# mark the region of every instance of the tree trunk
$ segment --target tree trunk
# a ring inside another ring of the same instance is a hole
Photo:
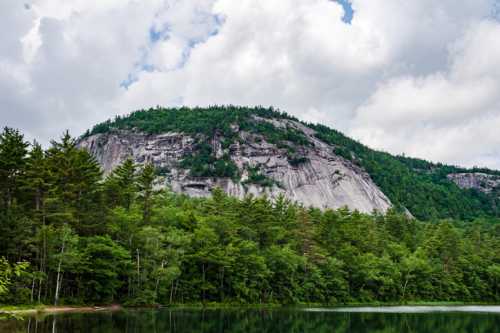
[[[160,279],[160,275],[158,275],[155,286],[155,296],[157,299],[158,295],[158,291]],[[165,262],[166,261],[162,260],[161,265],[161,270],[163,270]]]
[[[33,303],[34,301],[34,294],[35,282],[35,278],[32,278],[32,284],[31,289],[30,302]]]
[[[43,237],[42,253],[41,264],[41,272],[43,272],[46,276],[46,268],[47,248],[46,230],[45,228],[46,224],[45,217],[45,205],[43,201],[42,204],[42,215]],[[39,282],[38,303],[40,303],[41,299],[41,294],[43,283],[42,277],[40,276]]]
[[[202,282],[203,280],[202,289],[202,300],[204,304],[205,302],[205,265],[206,264],[202,263]]]
[[[224,278],[225,268],[226,267],[222,266],[221,274],[220,285],[219,290],[220,288],[220,296],[221,302],[224,302],[225,295],[224,292]]]
[[[128,276],[128,297],[130,298],[132,294],[133,288],[133,279],[132,274],[127,274]],[[132,237],[133,236],[129,237],[129,249],[132,249]]]
[[[38,303],[40,303],[42,290],[42,278],[40,278],[39,281],[38,291],[38,295],[37,299]]]
[[[406,289],[409,281],[409,277],[407,276],[406,276],[405,281],[403,288],[402,298],[403,302],[405,299]]]
[[[172,304],[173,295],[174,287],[174,280],[172,280],[171,283],[170,293],[169,304]]]
[[[59,291],[61,286],[62,280],[61,268],[62,264],[62,259],[64,254],[65,244],[65,238],[63,235],[63,241],[60,254],[61,256],[59,260],[57,273],[56,282],[55,296],[54,305],[57,305],[59,298]]]
[[[140,252],[138,248],[136,250],[137,268],[137,280],[138,290],[140,290]]]

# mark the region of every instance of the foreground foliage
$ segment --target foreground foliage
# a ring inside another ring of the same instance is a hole
[[[211,198],[198,199],[154,189],[155,170],[150,164],[140,167],[128,160],[104,179],[95,159],[86,152],[76,148],[75,140],[66,134],[45,151],[38,144],[28,145],[18,131],[7,129],[0,135],[0,258],[0,302],[6,304],[44,303],[49,304],[69,304],[121,302],[127,304],[226,302],[231,303],[318,303],[333,304],[353,302],[464,301],[500,302],[500,226],[492,219],[479,219],[469,222],[431,219],[428,223],[420,222],[394,210],[384,215],[374,213],[369,215],[345,209],[321,211],[298,206],[281,197],[273,201],[266,198],[247,197],[241,200],[226,196],[221,190],[215,190]]]

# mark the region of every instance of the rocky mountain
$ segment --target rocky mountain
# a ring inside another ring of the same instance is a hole
[[[481,173],[483,172],[471,172],[467,173],[457,173],[449,174],[447,177],[455,183],[462,189],[474,189],[487,194],[500,193],[500,175]]]
[[[364,212],[384,212],[391,207],[407,210],[417,218],[454,217],[469,219],[481,216],[497,216],[495,197],[475,186],[469,186],[456,175],[472,171],[454,167],[375,151],[326,126],[303,123],[286,114],[267,108],[214,107],[210,108],[153,109],[140,111],[99,124],[79,138],[79,146],[88,150],[97,158],[106,175],[129,157],[139,164],[151,163],[157,168],[159,187],[169,186],[173,191],[194,196],[207,196],[213,188],[219,187],[229,194],[241,198],[248,194],[276,197],[281,195],[305,205],[320,208],[338,208],[344,206]],[[480,170],[486,175],[496,173],[490,170]]]
[[[290,141],[286,142],[286,146],[269,142],[264,135],[243,130],[234,124],[233,129],[236,140],[223,148],[224,137],[217,133],[209,139],[211,153],[216,158],[227,158],[228,162],[234,164],[238,178],[233,175],[211,176],[207,175],[191,176],[190,169],[183,166],[183,161],[197,153],[198,136],[175,132],[153,134],[137,131],[119,130],[91,135],[80,141],[80,146],[89,150],[98,160],[107,174],[127,158],[131,158],[138,163],[153,162],[160,174],[159,185],[170,186],[173,191],[194,196],[207,196],[213,188],[219,187],[229,194],[241,198],[248,194],[259,195],[265,194],[273,198],[281,194],[306,206],[322,208],[338,208],[344,206],[364,212],[380,211],[385,212],[391,205],[390,201],[374,183],[370,177],[363,169],[333,152],[333,148],[315,137],[313,130],[293,120],[283,119],[276,120],[254,117],[256,123],[268,122],[277,128],[298,130],[302,134],[307,144],[297,145]],[[291,157],[289,152],[292,147],[298,157]]]

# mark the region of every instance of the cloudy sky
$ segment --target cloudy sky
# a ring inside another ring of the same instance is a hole
[[[0,0],[0,125],[20,128],[28,138],[36,138],[45,143],[67,129],[76,136],[94,124],[116,115],[151,106],[227,104],[275,106],[304,120],[326,124],[338,129],[372,147],[398,153],[467,166],[479,165],[500,168],[500,20],[498,0],[353,0],[349,2],[324,0]]]

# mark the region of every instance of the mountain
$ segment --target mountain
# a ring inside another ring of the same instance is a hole
[[[391,207],[405,211],[422,220],[438,218],[455,218],[465,220],[480,218],[498,217],[500,213],[497,208],[500,201],[500,171],[485,169],[467,169],[373,150],[335,130],[322,125],[305,123],[287,114],[270,108],[254,107],[215,106],[207,108],[157,108],[139,111],[98,124],[79,139],[79,146],[87,150],[99,161],[106,175],[130,157],[137,163],[152,163],[156,168],[158,176],[157,186],[170,186],[173,191],[194,196],[207,196],[214,187],[219,187],[229,194],[241,198],[247,194],[275,196],[282,195],[307,206],[322,208],[336,208],[344,206],[364,212],[385,212]]]

